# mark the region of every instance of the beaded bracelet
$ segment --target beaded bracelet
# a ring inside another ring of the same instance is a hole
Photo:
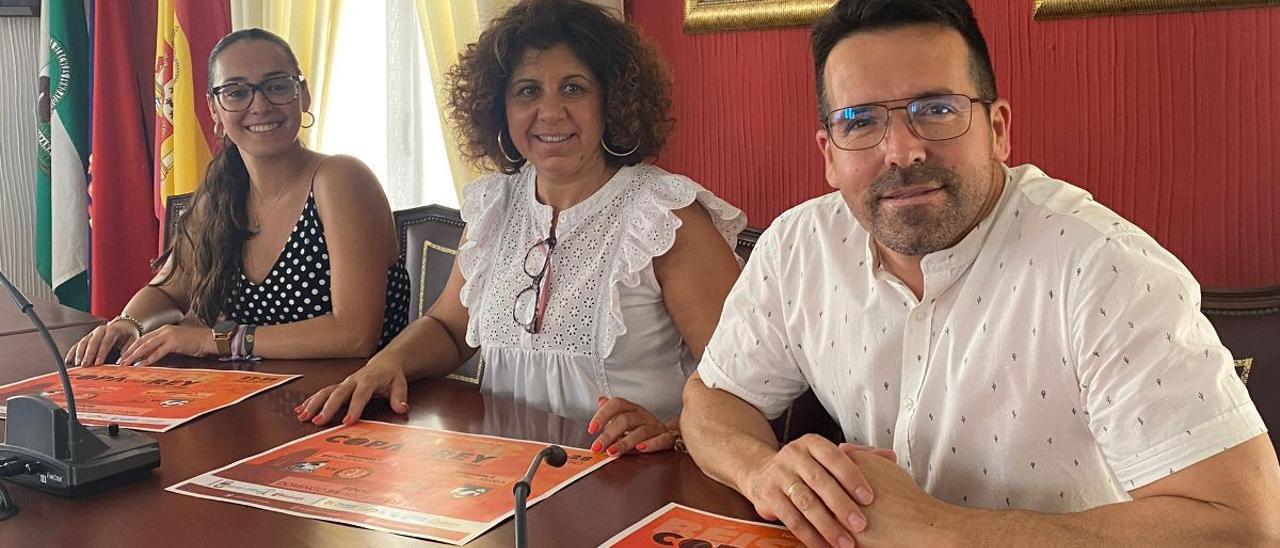
[[[145,334],[145,330],[140,322],[135,318],[127,314],[121,314],[106,323],[109,325],[118,321],[123,321],[131,323],[135,328],[140,338]]]

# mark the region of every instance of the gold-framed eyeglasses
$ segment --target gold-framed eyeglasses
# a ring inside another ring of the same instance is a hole
[[[891,113],[896,110],[905,111],[908,129],[918,138],[928,141],[943,141],[957,138],[965,134],[970,129],[974,102],[989,105],[994,102],[961,94],[943,94],[884,101],[888,103],[910,101],[901,106],[889,107],[881,103],[875,103],[842,107],[829,112],[822,123],[832,143],[838,148],[850,151],[859,151],[877,146],[885,137],[891,124]]]
[[[298,99],[304,79],[301,75],[291,75],[269,78],[257,84],[242,82],[233,82],[211,88],[210,93],[224,110],[231,112],[237,112],[249,109],[259,91],[269,103],[276,105],[286,105],[292,103]]]

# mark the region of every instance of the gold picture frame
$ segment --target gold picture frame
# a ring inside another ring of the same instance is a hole
[[[689,33],[700,33],[807,26],[817,20],[834,4],[836,0],[685,0],[684,19],[684,32]]]
[[[1038,21],[1115,15],[1151,14],[1157,13],[1280,6],[1280,0],[1035,0],[1033,18]]]

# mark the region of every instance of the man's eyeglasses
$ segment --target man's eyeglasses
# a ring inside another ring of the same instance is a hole
[[[535,334],[540,332],[546,305],[549,297],[551,276],[551,257],[557,240],[553,236],[535,243],[526,253],[523,263],[524,272],[531,280],[531,284],[517,295],[513,305],[513,319],[528,333]]]
[[[234,82],[212,88],[210,92],[224,110],[231,112],[238,112],[248,109],[252,104],[259,90],[269,103],[276,105],[285,105],[296,101],[299,96],[302,83],[306,80],[300,75],[292,75],[269,78],[257,84]]]
[[[895,110],[905,110],[909,130],[918,138],[929,141],[942,141],[956,138],[966,134],[970,127],[974,102],[989,105],[993,102],[960,94],[948,94],[913,98],[905,105],[890,108],[880,104],[868,104],[845,107],[831,111],[823,121],[831,142],[838,148],[851,151],[863,150],[874,147],[883,141],[891,124],[891,113]]]

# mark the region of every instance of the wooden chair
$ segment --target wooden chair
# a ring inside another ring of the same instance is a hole
[[[163,227],[162,242],[162,248],[167,248],[172,238],[177,232],[179,220],[184,213],[190,209],[194,193],[186,193],[168,197],[165,204],[165,215]]]
[[[1264,422],[1268,425],[1272,442],[1280,452],[1280,401],[1280,286],[1245,289],[1207,289],[1202,291],[1201,310],[1214,326],[1222,342],[1231,352],[1235,361],[1236,370],[1245,384]]]
[[[416,320],[425,314],[443,291],[449,278],[465,224],[457,210],[439,205],[428,205],[394,212],[394,218],[400,240],[400,246],[410,278],[410,321]],[[478,352],[447,377],[467,383],[479,388],[483,374],[484,365]]]
[[[748,227],[739,234],[735,251],[743,261],[749,260],[750,257],[762,232],[761,230]]]

